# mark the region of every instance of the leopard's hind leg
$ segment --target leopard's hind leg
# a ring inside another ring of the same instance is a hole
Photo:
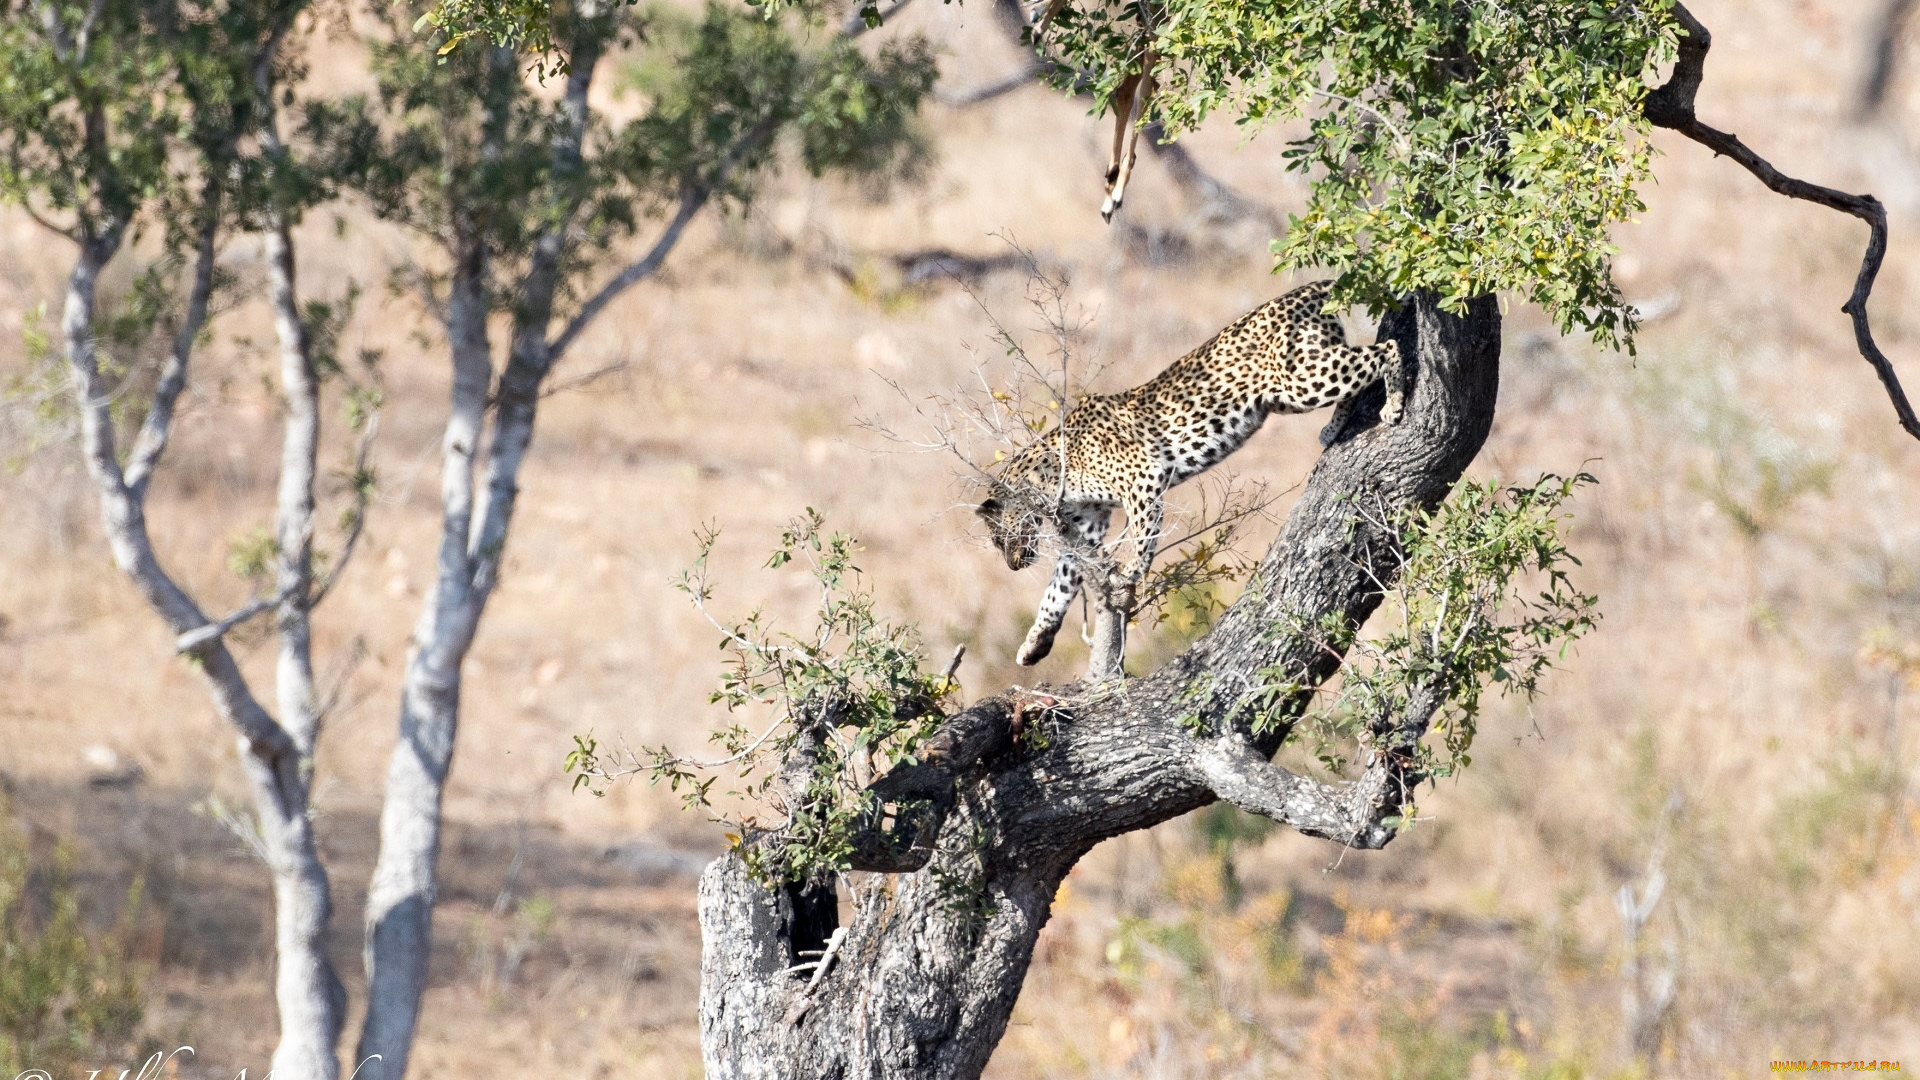
[[[1383,424],[1390,425],[1398,423],[1404,412],[1406,390],[1405,365],[1401,349],[1396,339],[1385,339],[1368,348],[1379,367],[1386,390],[1386,401],[1381,410],[1380,417]]]

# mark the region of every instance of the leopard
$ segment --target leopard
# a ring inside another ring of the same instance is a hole
[[[1030,667],[1049,655],[1061,624],[1083,585],[1083,569],[1105,566],[1124,596],[1144,577],[1158,551],[1166,491],[1212,468],[1247,443],[1270,415],[1304,413],[1331,405],[1335,411],[1319,437],[1324,448],[1340,437],[1363,390],[1384,382],[1387,398],[1379,413],[1382,425],[1398,424],[1404,411],[1406,359],[1392,338],[1369,345],[1349,345],[1340,318],[1326,311],[1333,282],[1322,280],[1300,286],[1251,310],[1145,383],[1127,391],[1083,396],[1056,424],[1003,461],[977,511],[1008,568],[1018,572],[1036,560],[1047,527],[1059,538],[1058,560],[1015,661]],[[1133,557],[1120,565],[1103,557],[1113,510],[1123,509]]]

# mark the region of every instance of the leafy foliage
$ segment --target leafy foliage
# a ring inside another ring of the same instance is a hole
[[[97,236],[126,227],[143,204],[171,181],[167,160],[176,135],[185,125],[184,106],[165,45],[144,5],[126,0],[104,4],[90,21],[85,3],[50,4],[53,26],[16,0],[0,19],[0,198],[71,219],[79,235]]]
[[[665,781],[690,807],[713,810],[713,789],[720,769],[731,767],[741,786],[727,794],[746,800],[750,808],[733,823],[749,869],[763,881],[798,881],[850,865],[853,831],[881,811],[867,785],[877,776],[902,763],[912,763],[945,714],[941,706],[953,687],[945,676],[926,673],[917,630],[879,617],[854,561],[858,543],[848,534],[823,532],[825,521],[811,508],[788,528],[766,564],[771,569],[805,566],[819,593],[812,632],[804,637],[775,631],[758,610],[737,623],[712,620],[728,663],[710,700],[732,711],[772,716],[759,733],[737,722],[710,736],[728,756],[706,763],[652,748],[624,769],[590,736],[579,736],[565,766],[580,786],[602,795],[606,784],[624,773],[647,771],[654,783]],[[713,591],[705,569],[718,534],[702,533],[698,556],[678,585],[704,614]]]
[[[1510,288],[1544,307],[1566,332],[1577,327],[1604,343],[1630,342],[1633,316],[1611,280],[1608,229],[1643,208],[1636,192],[1651,167],[1641,106],[1652,70],[1675,51],[1667,0],[1525,0],[1495,4],[1442,0],[1225,3],[1218,0],[1087,2],[1061,5],[1043,36],[1065,62],[1053,75],[1057,84],[1091,85],[1103,107],[1127,74],[1149,65],[1160,88],[1148,113],[1177,135],[1224,109],[1251,132],[1279,120],[1305,120],[1307,133],[1292,143],[1289,167],[1313,179],[1308,205],[1274,249],[1288,267],[1325,266],[1338,271],[1335,304],[1359,300],[1381,312],[1410,290],[1427,289],[1457,305],[1472,296]]]
[[[209,212],[241,214],[258,209],[273,190],[302,205],[319,196],[241,145],[261,116],[254,66],[264,44],[283,32],[305,0],[105,0],[101,4],[63,3],[34,4],[13,0],[0,21],[0,200],[28,206],[77,240],[116,237],[152,209],[173,250],[184,247]],[[283,52],[271,74],[283,77],[298,65]]]
[[[816,175],[832,171],[867,177],[913,174],[928,152],[914,117],[936,74],[931,50],[920,38],[890,46],[869,58],[843,41],[810,48],[786,28],[714,2],[695,20],[665,8],[640,13],[623,7],[560,24],[575,47],[605,51],[632,44],[623,89],[645,96],[645,111],[625,124],[592,119],[577,167],[557,176],[551,133],[561,128],[563,104],[520,77],[520,53],[481,44],[447,51],[452,39],[430,22],[407,27],[405,7],[375,12],[388,21],[386,34],[369,42],[377,93],[305,103],[303,133],[328,174],[360,193],[380,216],[422,231],[453,250],[482,245],[502,284],[492,303],[510,309],[519,273],[539,236],[556,218],[568,221],[563,277],[576,291],[611,246],[684,199],[747,202],[776,163],[782,136],[792,133],[805,166]],[[445,279],[410,267],[408,285],[440,289]]]
[[[1278,121],[1303,121],[1307,133],[1293,141],[1289,166],[1312,180],[1308,205],[1274,247],[1284,267],[1326,266],[1338,272],[1334,304],[1365,302],[1378,313],[1412,290],[1432,290],[1455,306],[1472,296],[1510,289],[1547,309],[1565,333],[1578,329],[1604,344],[1632,346],[1634,315],[1611,278],[1610,228],[1644,209],[1637,191],[1650,175],[1651,155],[1642,105],[1653,70],[1674,58],[1677,38],[1668,0],[1516,0],[1501,2],[1334,0],[1309,5],[1286,0],[1052,0],[1034,38],[1056,61],[1049,75],[1062,90],[1094,92],[1096,110],[1107,109],[1121,83],[1146,67],[1159,87],[1143,115],[1177,137],[1223,109],[1251,133]],[[504,41],[520,40],[545,18],[546,0],[443,0],[435,19]],[[815,18],[828,6],[815,0],[756,0],[768,20],[794,9]],[[880,21],[876,4],[858,10],[869,26]]]
[[[1339,747],[1353,737],[1383,735],[1412,710],[1432,709],[1437,745],[1422,745],[1418,773],[1438,779],[1468,767],[1483,696],[1489,686],[1530,701],[1539,691],[1541,680],[1598,621],[1597,599],[1575,588],[1567,570],[1579,562],[1566,548],[1562,534],[1565,504],[1592,476],[1582,473],[1570,478],[1546,475],[1530,485],[1502,486],[1498,481],[1462,481],[1438,509],[1403,522],[1401,566],[1380,613],[1383,628],[1376,637],[1359,637],[1337,625],[1320,628],[1322,644],[1348,654],[1337,694],[1302,720],[1294,737],[1313,740],[1315,753],[1332,772],[1345,766]],[[1283,685],[1277,700],[1290,697]]]
[[[442,40],[436,52],[441,56],[453,55],[463,44],[487,42],[499,47],[533,54],[542,72],[566,73],[571,69],[567,57],[558,54],[553,36],[553,0],[442,0],[418,17],[411,27],[414,32],[431,31]]]

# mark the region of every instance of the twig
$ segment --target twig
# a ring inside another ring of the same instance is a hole
[[[1902,428],[1920,440],[1920,424],[1892,365],[1873,339],[1867,304],[1887,250],[1888,228],[1885,208],[1874,196],[1851,194],[1787,176],[1746,146],[1738,137],[1703,124],[1695,115],[1695,98],[1704,76],[1704,64],[1712,42],[1709,31],[1683,4],[1676,2],[1672,11],[1685,33],[1673,72],[1667,82],[1649,93],[1644,105],[1645,116],[1655,126],[1676,131],[1720,155],[1731,158],[1776,193],[1794,199],[1815,203],[1861,219],[1871,232],[1851,297],[1841,310],[1851,316],[1859,352],[1875,370],[1895,410]]]
[[[32,205],[23,198],[19,204],[33,222],[48,230],[75,242],[79,242],[79,235],[75,230],[57,225],[41,215]]]
[[[309,609],[316,607],[322,602],[343,575],[357,548],[358,542],[363,534],[371,496],[370,488],[365,485],[356,485],[355,500],[350,526],[342,544],[341,556],[314,592],[308,604]],[[355,478],[364,475],[378,426],[378,413],[367,416],[357,445],[354,469]]]
[[[234,628],[281,604],[291,596],[291,590],[282,590],[270,596],[257,598],[220,619],[180,634],[175,641],[176,652],[180,654],[191,654],[223,637]]]
[[[812,974],[807,985],[785,1015],[784,1020],[789,1026],[798,1024],[814,1005],[814,994],[830,967],[847,935],[847,927],[841,926],[835,928],[821,953],[819,960],[795,965],[785,970],[788,975],[810,970]]]
[[[604,378],[627,371],[633,366],[630,361],[620,360],[586,372],[578,376],[543,387],[539,393],[542,399],[559,394],[581,390]]]

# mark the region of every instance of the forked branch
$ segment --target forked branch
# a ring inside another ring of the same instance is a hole
[[[1887,250],[1888,230],[1886,209],[1874,196],[1851,194],[1788,176],[1751,150],[1737,136],[1706,125],[1697,118],[1694,101],[1704,76],[1704,64],[1712,42],[1709,31],[1682,3],[1674,3],[1674,14],[1685,34],[1679,44],[1678,59],[1668,81],[1648,94],[1644,108],[1646,117],[1654,126],[1676,131],[1720,155],[1731,158],[1776,193],[1794,199],[1812,202],[1858,218],[1869,226],[1870,236],[1852,294],[1843,311],[1851,316],[1858,349],[1877,374],[1905,431],[1920,440],[1920,423],[1892,365],[1873,338],[1867,306]]]

